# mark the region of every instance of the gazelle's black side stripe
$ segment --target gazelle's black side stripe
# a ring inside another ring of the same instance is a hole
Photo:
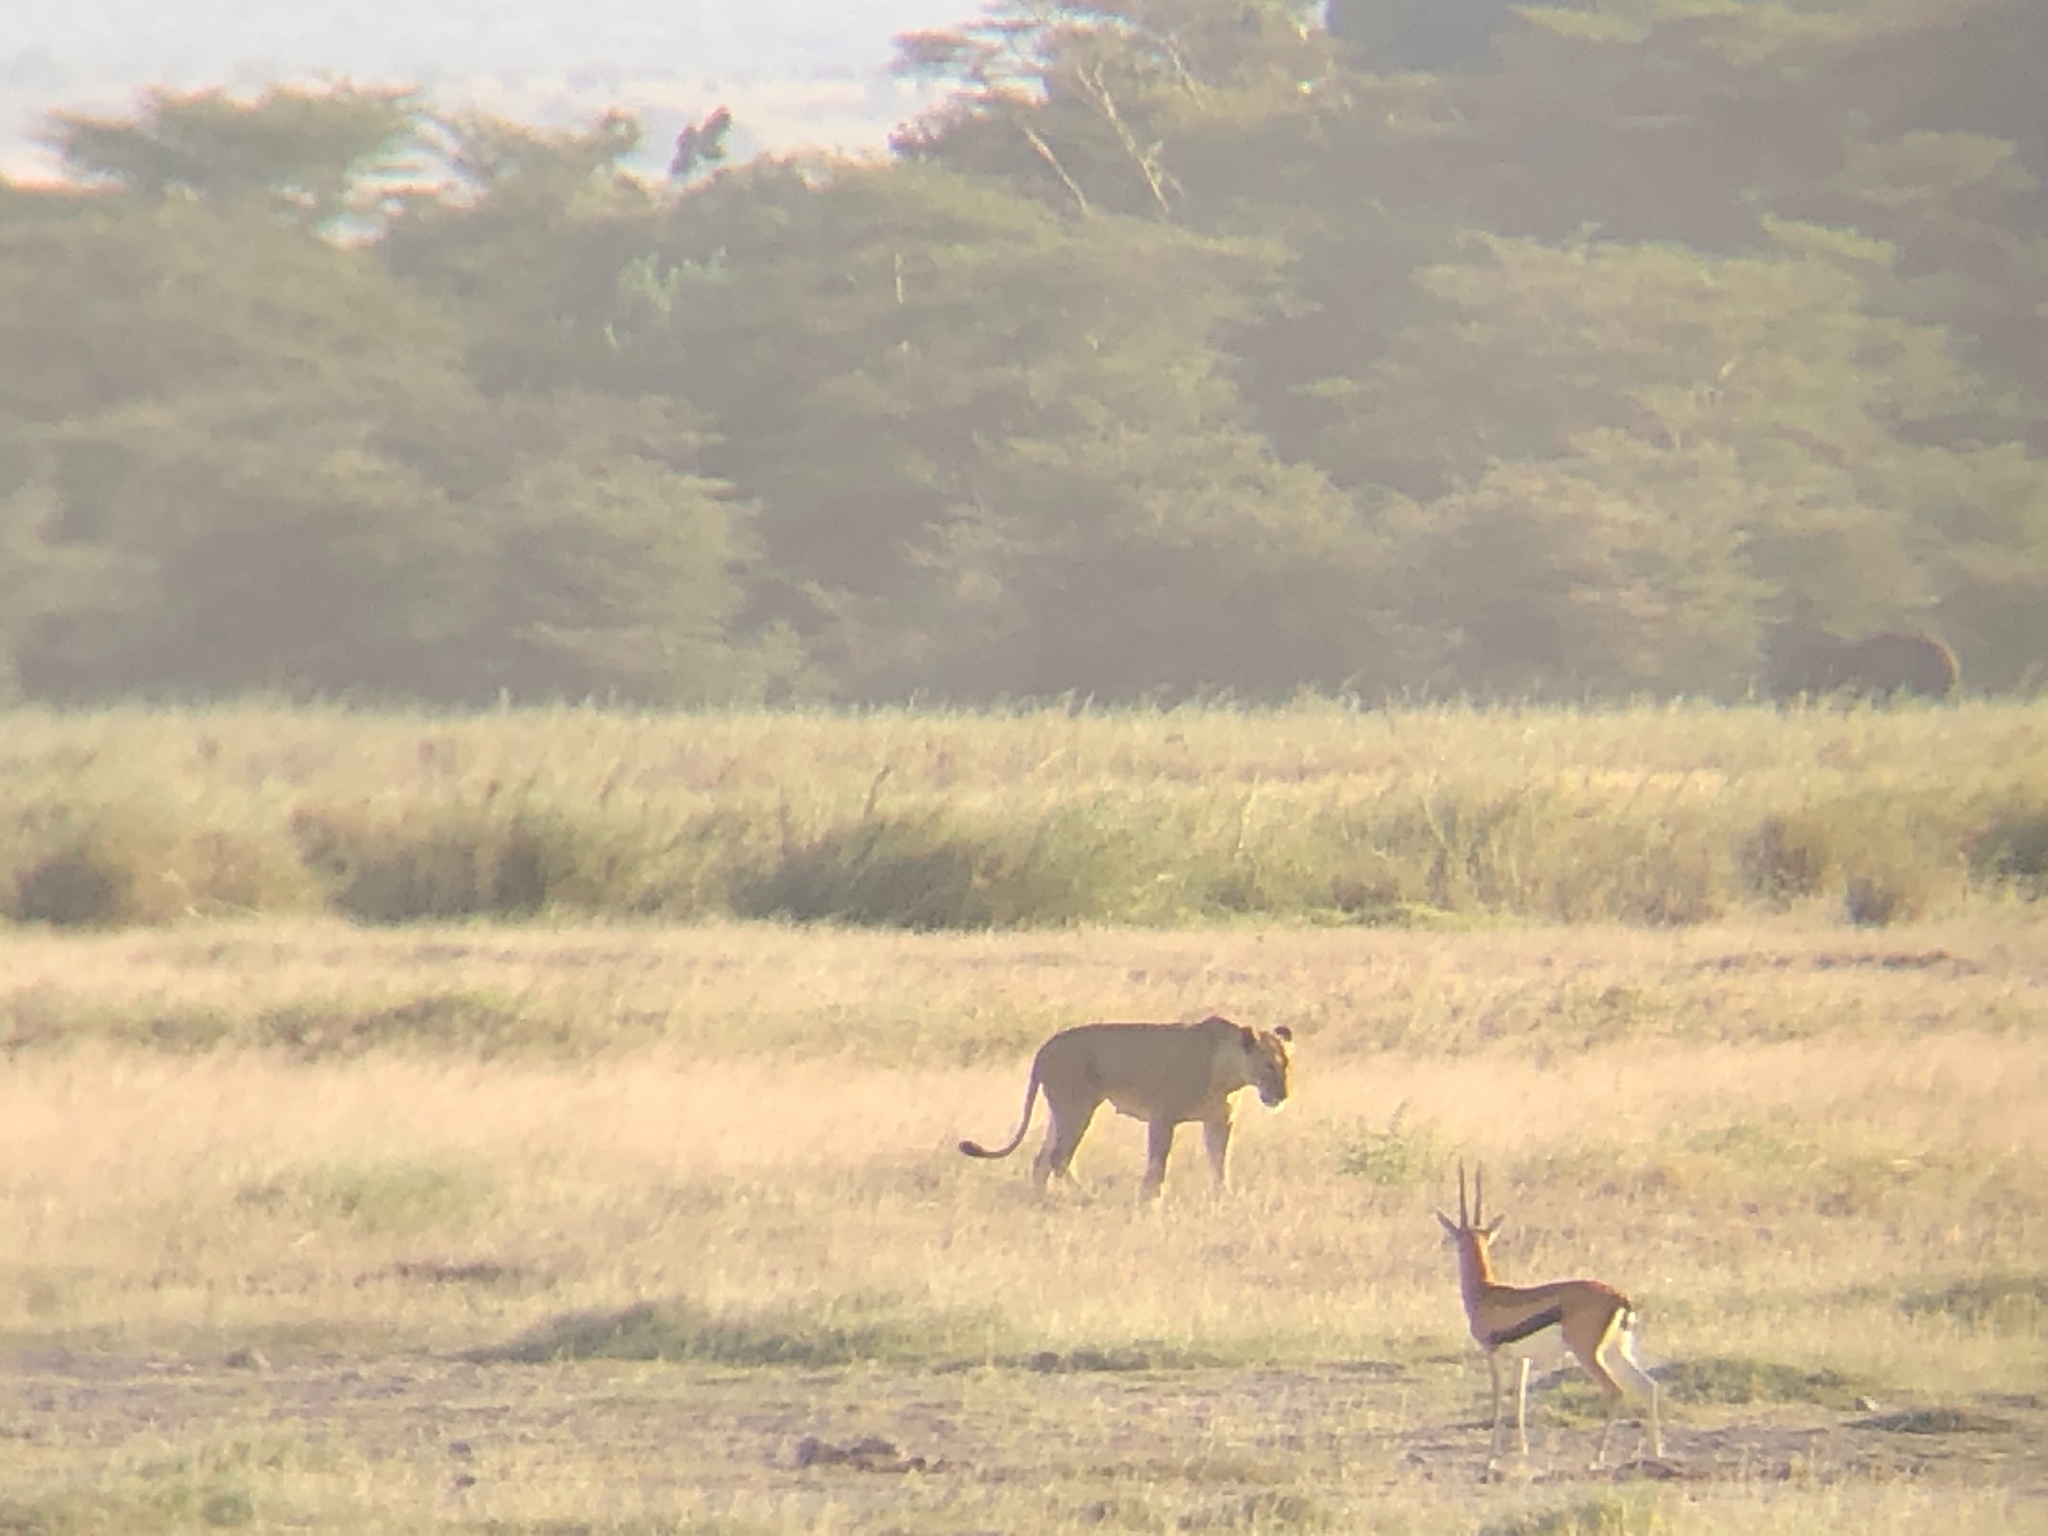
[[[1512,1325],[1489,1334],[1486,1341],[1487,1347],[1491,1349],[1523,1340],[1546,1329],[1560,1324],[1563,1316],[1563,1307],[1554,1306]]]

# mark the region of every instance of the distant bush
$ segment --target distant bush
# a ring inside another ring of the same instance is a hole
[[[43,784],[26,800],[0,813],[0,918],[59,927],[116,927],[245,912],[295,910],[314,902],[314,883],[287,843],[275,836],[206,824],[181,814],[166,800],[136,790],[117,796],[90,781],[80,785]]]
[[[332,906],[367,923],[390,923],[475,916],[518,917],[536,913],[548,902],[551,827],[522,810],[499,816],[482,806],[405,807],[396,814],[379,815],[366,808],[305,808],[294,813],[290,826],[304,862],[328,884]]]

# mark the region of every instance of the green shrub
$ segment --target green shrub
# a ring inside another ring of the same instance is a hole
[[[1444,1140],[1427,1126],[1409,1128],[1403,1125],[1406,1105],[1397,1107],[1383,1132],[1361,1125],[1350,1137],[1339,1158],[1339,1171],[1385,1188],[1409,1188],[1432,1181],[1450,1164],[1451,1150]]]

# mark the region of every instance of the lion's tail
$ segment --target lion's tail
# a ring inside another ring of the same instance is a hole
[[[1003,1158],[1014,1152],[1022,1142],[1028,1131],[1041,1085],[1036,1062],[1027,1087],[1020,1124],[1010,1141],[1000,1148],[988,1149],[971,1140],[961,1140],[958,1150],[969,1156],[979,1158]]]

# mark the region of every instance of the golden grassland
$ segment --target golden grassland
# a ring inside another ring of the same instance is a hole
[[[1477,921],[1698,923],[1820,903],[1870,926],[1940,917],[1978,903],[2036,899],[2048,885],[2048,702],[1985,701],[1895,710],[1667,705],[1605,710],[1427,707],[1381,710],[1310,698],[1276,709],[743,712],[674,716],[564,707],[459,717],[258,706],[0,714],[0,916],[83,926],[333,911],[371,922],[542,914],[562,921],[792,917],[922,929],[1255,921],[1425,926]]]
[[[0,1530],[696,1531],[1484,1531],[1488,1532],[2048,1531],[2048,929],[2028,902],[1977,900],[1945,918],[1865,931],[1817,902],[1774,916],[1657,929],[1600,924],[1435,932],[1296,926],[914,934],[746,923],[358,928],[319,916],[90,933],[0,931]],[[1105,1115],[1081,1150],[1082,1198],[1034,1199],[1022,1163],[969,1163],[955,1140],[1008,1136],[1037,1039],[1084,1018],[1194,1018],[1215,1010],[1299,1035],[1297,1098],[1279,1114],[1245,1110],[1234,1196],[1211,1197],[1196,1135],[1185,1137],[1159,1208],[1136,1207],[1143,1129]],[[1454,1198],[1457,1160],[1484,1162],[1510,1279],[1596,1273],[1636,1297],[1665,1393],[1669,1459],[1588,1473],[1599,1405],[1581,1382],[1535,1392],[1532,1457],[1487,1468],[1484,1382],[1430,1209]]]

